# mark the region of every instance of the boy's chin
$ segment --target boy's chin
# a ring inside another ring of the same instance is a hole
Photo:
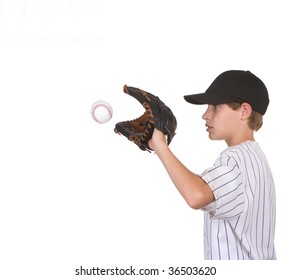
[[[216,135],[214,135],[210,133],[209,134],[208,136],[210,140],[218,140],[216,141],[222,140],[226,140],[222,137],[220,137]]]

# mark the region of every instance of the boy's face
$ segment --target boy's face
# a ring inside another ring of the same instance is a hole
[[[242,109],[235,110],[231,109],[227,104],[222,104],[220,105],[208,105],[207,109],[202,117],[206,122],[206,130],[209,134],[209,138],[212,140],[225,140],[229,146],[236,145],[236,141],[238,140],[241,135],[244,122],[242,120],[241,115]]]

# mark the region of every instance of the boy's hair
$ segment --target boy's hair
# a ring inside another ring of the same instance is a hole
[[[252,113],[250,116],[248,120],[248,125],[251,130],[257,131],[262,127],[263,123],[263,118],[262,114],[257,112],[253,110],[252,109]],[[226,104],[231,108],[231,109],[236,110],[242,105],[242,103],[234,102]]]

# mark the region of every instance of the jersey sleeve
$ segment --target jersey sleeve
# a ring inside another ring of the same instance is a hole
[[[207,169],[201,174],[201,178],[207,183],[212,190],[216,200],[202,209],[210,214],[211,218],[216,219],[232,219],[238,217],[244,211],[245,203],[245,193],[243,183],[243,177],[240,169],[238,163],[235,158],[228,155],[221,155],[215,163],[213,167]]]

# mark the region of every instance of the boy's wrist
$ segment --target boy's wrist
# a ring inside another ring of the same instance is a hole
[[[164,152],[168,150],[169,148],[167,143],[165,142],[159,142],[158,144],[154,145],[153,149],[157,155],[158,154],[159,154]]]

